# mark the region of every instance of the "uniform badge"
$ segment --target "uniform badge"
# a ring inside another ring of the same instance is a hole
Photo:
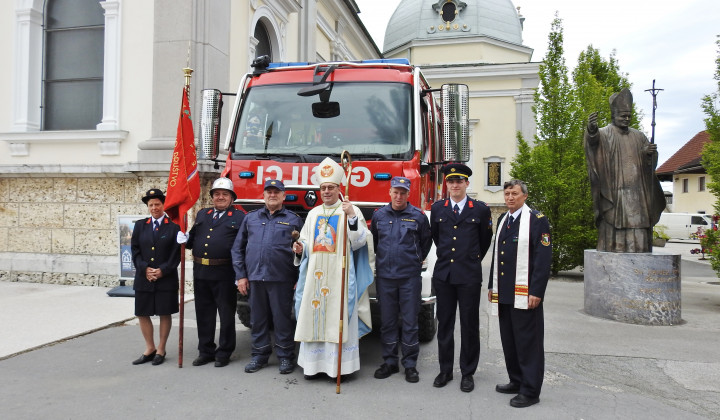
[[[541,244],[544,246],[549,246],[550,244],[550,234],[548,233],[543,233],[541,236]]]

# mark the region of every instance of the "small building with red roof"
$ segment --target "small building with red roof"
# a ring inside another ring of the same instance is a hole
[[[673,212],[694,213],[705,213],[712,214],[715,197],[706,186],[711,180],[701,162],[703,146],[711,140],[708,131],[701,131],[691,139],[665,162],[656,169],[657,177],[662,181],[672,181],[673,189],[673,202],[671,207]]]

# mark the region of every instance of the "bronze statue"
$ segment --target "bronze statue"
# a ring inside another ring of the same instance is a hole
[[[598,227],[598,251],[638,253],[652,251],[652,230],[665,206],[665,197],[655,173],[655,167],[657,163],[657,146],[651,143],[642,132],[629,127],[632,110],[632,93],[626,88],[610,97],[612,124],[598,129],[597,122],[597,112],[590,114],[584,138],[586,158],[593,199],[596,226]]]

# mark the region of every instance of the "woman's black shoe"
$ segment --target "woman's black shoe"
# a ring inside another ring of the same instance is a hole
[[[146,363],[153,360],[156,354],[156,351],[154,351],[148,355],[143,354],[137,359],[132,362],[133,365],[137,365]]]

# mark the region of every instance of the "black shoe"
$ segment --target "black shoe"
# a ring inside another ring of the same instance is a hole
[[[252,359],[251,362],[246,365],[244,369],[246,373],[253,373],[258,371],[264,367],[265,367],[267,363],[256,359]]]
[[[133,365],[137,365],[146,363],[153,360],[156,354],[156,351],[153,351],[153,352],[147,355],[143,354],[137,359],[132,362]]]
[[[378,379],[383,379],[387,378],[393,374],[399,372],[399,367],[396,365],[389,365],[384,363],[374,372],[374,377]]]
[[[214,365],[216,367],[224,367],[228,365],[229,363],[229,358],[216,358]]]
[[[162,364],[165,360],[166,355],[156,354],[154,358],[153,357],[152,365],[155,366]]]
[[[211,362],[215,360],[215,358],[211,356],[209,356],[199,355],[192,363],[193,366],[201,366]]]
[[[438,374],[433,383],[434,388],[435,387],[444,387],[447,383],[453,379],[453,377],[452,373],[446,373],[440,372],[442,373]]]
[[[461,391],[466,392],[470,392],[474,390],[474,380],[472,375],[463,375],[461,381],[460,387]]]
[[[412,367],[405,369],[405,377],[406,381],[411,383],[415,383],[419,382],[419,374],[416,368]]]
[[[280,374],[289,374],[293,372],[295,368],[295,364],[291,359],[285,358],[281,358],[280,361],[280,365],[279,370]],[[247,372],[247,368],[246,366],[246,370]]]
[[[508,394],[516,394],[519,392],[520,386],[519,384],[513,383],[511,382],[507,384],[500,384],[496,385],[496,389],[495,387],[496,392]]]
[[[307,380],[315,380],[319,379],[325,375],[322,373],[315,373],[317,374],[309,375],[304,375],[304,379]]]
[[[522,408],[530,406],[535,404],[539,402],[539,398],[531,398],[526,396],[522,394],[518,394],[517,396],[513,397],[510,401],[510,405],[517,408]]]

